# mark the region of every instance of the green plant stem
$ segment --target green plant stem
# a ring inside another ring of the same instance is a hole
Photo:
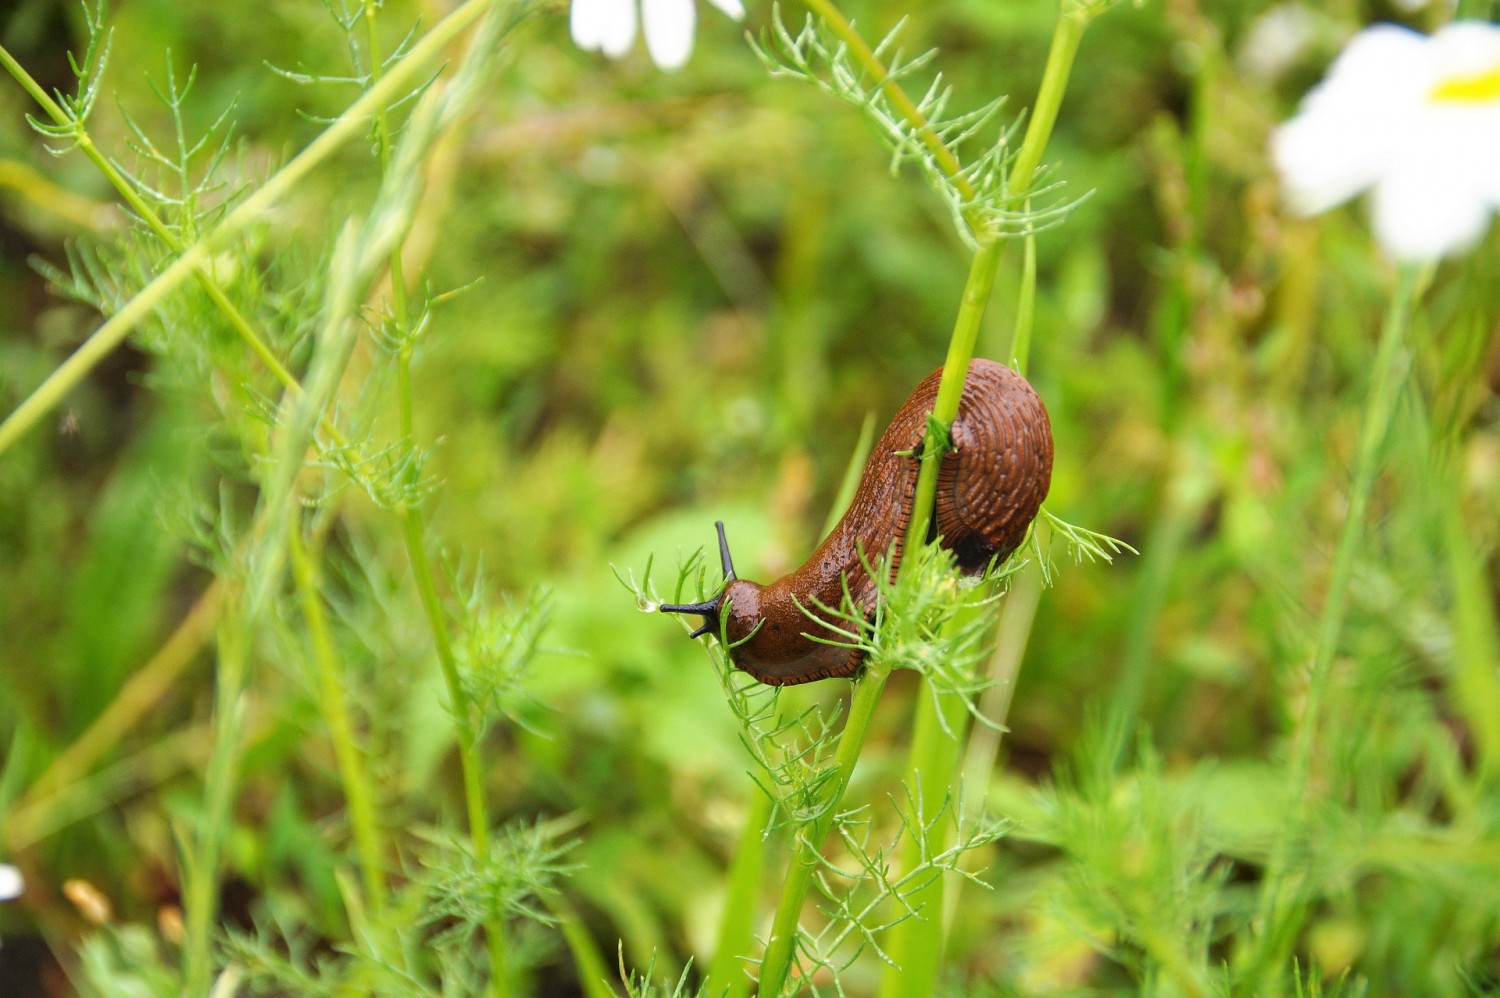
[[[774,833],[770,826],[775,816],[771,798],[758,788],[752,793],[745,823],[729,873],[729,884],[715,952],[705,984],[705,992],[718,998],[743,998],[749,993],[750,985],[744,955],[751,953],[760,886],[767,852],[765,843]],[[873,413],[868,413],[862,425],[861,431],[821,530],[823,536],[831,531],[851,502],[872,446],[876,427]],[[786,706],[787,699],[798,697],[799,688],[782,690],[776,726],[780,729],[801,711]]]
[[[419,510],[409,507],[403,514],[407,552],[444,678],[455,723],[471,844],[477,860],[483,862],[489,855],[490,845],[477,740],[477,730],[470,705],[462,687],[455,656],[426,550],[423,520]],[[491,962],[491,993],[508,994],[510,989],[503,927],[497,919],[486,923],[486,940]]]
[[[549,902],[549,906],[557,920],[560,931],[572,954],[579,976],[579,985],[585,998],[615,998],[616,993],[609,983],[611,973],[587,927],[574,910],[561,899],[554,899]]]
[[[872,663],[855,686],[848,719],[836,752],[837,776],[830,791],[828,806],[817,819],[799,830],[792,864],[774,916],[772,932],[762,964],[760,995],[772,998],[781,993],[794,955],[800,914],[818,857],[869,729],[869,721],[891,668]],[[993,285],[1003,243],[989,233],[976,233],[980,242],[972,260],[950,342],[929,426],[950,427],[956,417],[967,371]],[[1083,11],[1065,10],[1058,20],[1035,110],[1011,175],[1011,190],[1023,194],[1028,190],[1049,139],[1076,50],[1091,15]],[[888,86],[888,74],[848,21],[828,0],[808,0],[808,6],[820,16],[887,92],[893,107],[913,124],[945,174],[954,177],[960,171],[957,162],[899,88]],[[910,520],[901,550],[925,542],[931,520],[938,469],[945,447],[924,446]]]
[[[212,974],[212,938],[218,909],[219,887],[219,868],[232,812],[247,704],[243,696],[248,665],[249,643],[238,593],[228,596],[224,619],[218,633],[218,668],[214,712],[214,745],[205,777],[206,797],[204,810],[189,846],[184,844],[184,965],[185,994],[196,995],[208,992]]]
[[[929,426],[936,424],[947,430],[956,418],[969,363],[973,355],[979,329],[993,286],[1002,243],[993,241],[980,247],[972,259],[958,314],[950,341]],[[911,515],[902,550],[926,542],[933,510],[939,465],[947,446],[926,446],[925,438]]]
[[[1064,1],[1052,39],[1038,94],[1022,143],[1010,168],[1008,186],[1013,196],[1019,198],[1029,194],[1051,136],[1067,86],[1074,60],[1084,32],[1094,15],[1090,9],[1073,6]]]
[[[420,508],[412,504],[403,511],[406,547],[444,677],[456,726],[471,844],[478,862],[485,863],[490,851],[488,820],[485,804],[476,725],[472,707],[462,686],[446,620],[440,603],[425,542],[426,523]],[[400,344],[397,355],[398,427],[404,444],[410,445],[414,438],[414,413],[411,371],[414,337],[410,334],[402,252],[403,241],[398,240],[389,253],[392,332]],[[490,993],[499,996],[511,994],[508,948],[503,923],[497,918],[485,922],[484,930],[490,965]],[[381,84],[383,64],[374,0],[366,0],[364,7],[372,90]],[[385,103],[374,108],[377,145],[382,169],[390,169],[390,131]]]
[[[73,128],[73,143],[96,167],[138,217],[175,253],[182,254],[188,247],[178,235],[169,228],[151,206],[98,148],[81,120],[74,119],[47,94],[7,50],[0,46],[0,62],[58,126]],[[295,394],[301,393],[301,386],[270,348],[265,339],[211,277],[203,266],[193,270],[194,277],[242,340],[284,387]]]
[[[1037,261],[1036,238],[1035,233],[1028,233],[1023,240],[1022,274],[1016,308],[1016,318],[1010,351],[1011,363],[1016,371],[1024,376],[1028,370],[1030,350],[1033,337],[1037,280]]]
[[[851,54],[885,93],[895,111],[902,116],[918,135],[939,169],[966,201],[972,200],[977,193],[963,172],[962,164],[937,134],[926,117],[896,80],[892,79],[887,68],[849,20],[831,0],[805,0],[806,4],[848,48]],[[982,242],[992,239],[979,213],[964,211],[964,219],[974,237]]]
[[[925,679],[919,688],[915,728],[906,774],[926,818],[934,814],[960,778],[960,740],[968,727],[966,706],[953,697],[938,699]],[[939,875],[910,899],[924,917],[904,920],[893,930],[890,948],[897,967],[887,967],[882,977],[881,998],[915,998],[932,992],[940,966],[945,936],[942,914],[950,878]],[[1090,19],[1089,13],[1064,8],[1057,21],[1036,104],[1008,180],[1013,194],[1019,197],[1029,192],[1053,130],[1079,44]],[[946,429],[956,415],[965,375],[998,268],[1000,242],[982,243],[972,262],[932,418]],[[1023,375],[1029,359],[1034,321],[1037,272],[1035,234],[1026,235],[1011,357]],[[907,545],[924,541],[933,506],[940,454],[925,446]],[[1037,602],[1030,600],[1028,619],[1019,623],[1023,649]],[[920,859],[910,841],[901,850],[908,869]],[[1014,672],[1006,678],[1006,690],[1014,689]],[[1010,702],[1008,694],[1002,702],[1007,712]],[[1004,724],[1004,711],[993,722]]]
[[[170,637],[124,685],[111,703],[69,747],[57,757],[30,787],[10,817],[23,809],[41,805],[60,789],[81,779],[98,759],[120,743],[129,729],[145,714],[159,705],[174,683],[206,643],[219,620],[225,583],[216,579],[203,593]],[[6,823],[7,842],[16,829],[12,820]]]
[[[495,0],[468,0],[437,24],[357,100],[302,151],[227,214],[215,229],[182,249],[180,256],[96,329],[85,342],[0,423],[0,455],[51,410],[169,294],[201,268],[218,246],[260,217],[287,194],[308,173],[353,138],[365,133],[372,115],[398,97],[401,91],[437,58],[447,46],[492,6]]]
[[[850,52],[887,95],[893,108],[913,127],[941,170],[966,199],[972,199],[976,192],[962,173],[962,167],[954,154],[938,136],[925,116],[897,82],[890,78],[889,71],[848,19],[831,0],[806,0],[806,6],[827,25],[834,34],[848,46]]]
[[[55,182],[28,164],[17,160],[0,159],[0,188],[13,189],[22,200],[31,204],[71,227],[85,231],[99,231],[107,226],[106,214],[111,205],[76,193]]]
[[[1189,446],[1178,444],[1174,470],[1166,488],[1166,502],[1148,534],[1145,546],[1145,555],[1130,604],[1132,608],[1122,643],[1121,667],[1108,705],[1103,734],[1104,743],[1098,757],[1105,777],[1118,772],[1134,734],[1137,715],[1144,699],[1148,676],[1153,662],[1153,641],[1177,563],[1193,527],[1213,493],[1213,477],[1192,458]]]
[[[872,662],[854,686],[847,720],[835,754],[835,776],[828,794],[827,804],[814,820],[800,827],[794,836],[793,853],[787,878],[773,918],[772,930],[762,962],[759,995],[763,998],[774,998],[782,994],[795,954],[801,911],[815,870],[820,862],[821,847],[833,825],[838,808],[862,749],[882,691],[889,675],[889,667]]]
[[[962,695],[953,693],[935,695],[929,683],[923,683],[919,691],[905,783],[913,807],[912,824],[916,827],[932,826],[932,836],[951,842],[957,830],[950,796],[951,780],[942,778],[956,770],[962,737],[968,729],[969,715]],[[902,902],[917,914],[901,922],[892,930],[889,952],[894,964],[883,967],[879,995],[883,998],[933,995],[943,953],[943,904],[948,875],[939,872],[904,898]],[[904,837],[900,845],[902,870],[914,870],[934,844],[913,830]],[[939,827],[933,821],[945,805],[951,808]]]
[[[766,850],[763,838],[766,827],[773,817],[771,798],[758,787],[751,792],[744,823],[729,872],[725,908],[720,921],[716,948],[705,982],[704,993],[721,998],[744,998],[749,992],[750,980],[744,971],[746,966],[741,954],[748,952],[753,939],[757,909],[755,905],[765,867]]]
[[[1344,524],[1335,553],[1327,594],[1322,608],[1301,721],[1296,734],[1289,766],[1292,812],[1273,849],[1265,872],[1258,913],[1260,934],[1250,987],[1254,989],[1292,944],[1296,928],[1297,906],[1281,904],[1285,881],[1292,875],[1292,859],[1306,830],[1310,807],[1308,797],[1316,742],[1348,603],[1350,584],[1364,538],[1368,509],[1390,424],[1410,360],[1401,347],[1414,308],[1420,276],[1415,267],[1401,269],[1385,319],[1374,363],[1374,379],[1367,402],[1354,463]]]
[[[288,533],[290,560],[318,674],[319,706],[331,734],[357,851],[360,857],[362,881],[377,923],[383,922],[387,904],[387,887],[384,873],[382,837],[376,817],[373,788],[364,764],[363,753],[357,743],[348,708],[343,674],[321,597],[316,551],[309,551],[302,541],[300,529],[295,526]]]
[[[1500,776],[1500,678],[1496,674],[1496,663],[1500,661],[1500,639],[1494,613],[1494,596],[1489,587],[1484,566],[1485,552],[1476,549],[1472,536],[1473,524],[1463,513],[1461,465],[1454,460],[1446,490],[1443,530],[1445,553],[1453,596],[1452,621],[1455,663],[1450,695],[1454,712],[1465,718],[1473,736],[1475,762],[1473,768],[1479,796],[1494,799],[1495,784]]]

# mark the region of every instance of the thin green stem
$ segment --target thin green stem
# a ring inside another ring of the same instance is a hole
[[[183,253],[188,246],[165,223],[152,207],[95,144],[82,121],[71,116],[51,98],[9,52],[0,45],[0,63],[37,102],[55,123],[74,130],[74,143],[118,192],[133,212],[175,253]],[[289,391],[300,394],[301,386],[271,350],[265,339],[211,277],[205,268],[200,266],[192,274],[236,332],[279,382]]]
[[[1417,268],[1402,268],[1386,316],[1374,363],[1374,380],[1368,398],[1353,469],[1347,509],[1320,618],[1301,722],[1295,737],[1290,763],[1292,814],[1274,848],[1265,874],[1258,912],[1261,932],[1254,968],[1257,978],[1279,963],[1295,932],[1295,906],[1281,904],[1286,880],[1292,875],[1291,860],[1306,829],[1314,752],[1346,612],[1353,573],[1364,539],[1369,504],[1381,463],[1384,443],[1410,362],[1402,348],[1421,279]]]
[[[451,641],[433,577],[424,539],[424,524],[419,510],[408,507],[403,516],[407,551],[441,667],[455,723],[471,844],[478,862],[484,862],[489,855],[490,843],[478,749],[477,730],[468,699],[463,689]],[[498,996],[511,993],[504,925],[497,919],[485,923],[486,944],[491,964],[490,992]]]
[[[906,120],[931,155],[938,168],[959,193],[964,201],[972,201],[976,195],[974,187],[963,173],[962,164],[933,128],[930,122],[896,80],[891,78],[889,71],[849,20],[831,0],[805,0],[806,4],[848,48],[855,59],[885,93],[893,110]],[[976,239],[987,240],[986,224],[978,213],[966,211],[963,218]]]
[[[204,810],[184,856],[184,977],[186,994],[207,994],[212,976],[212,938],[218,909],[220,865],[238,779],[238,767],[247,705],[243,697],[248,664],[249,644],[238,594],[227,597],[227,608],[218,636],[218,670],[213,721],[214,745],[205,777],[206,797]]]
[[[1122,645],[1121,664],[1104,722],[1103,745],[1098,758],[1106,776],[1113,776],[1124,762],[1136,729],[1136,723],[1153,663],[1153,641],[1179,557],[1204,507],[1213,494],[1213,481],[1207,471],[1192,460],[1190,447],[1177,445],[1174,472],[1167,486],[1166,502],[1147,536],[1144,558],[1130,605],[1134,608],[1126,625]]]
[[[831,0],[806,0],[806,6],[818,16],[848,48],[853,56],[886,94],[893,108],[912,126],[945,176],[949,178],[966,200],[975,196],[974,188],[962,174],[962,166],[956,157],[937,134],[925,116],[897,82],[891,78],[887,68],[852,24]]]
[[[1008,187],[1013,196],[1019,198],[1031,192],[1032,185],[1050,139],[1067,86],[1074,60],[1084,32],[1094,15],[1089,9],[1072,8],[1065,4],[1055,28],[1042,80],[1023,141],[1011,166],[1008,179]]]
[[[423,520],[418,509],[408,508],[403,515],[407,552],[442,671],[456,728],[470,838],[478,862],[483,862],[489,855],[490,845],[477,740],[477,730],[468,699],[463,689],[453,648],[432,573],[425,542]],[[502,925],[494,921],[486,924],[486,935],[492,966],[491,989],[493,993],[510,993]]]
[[[211,253],[231,236],[259,218],[316,167],[353,138],[363,133],[376,110],[387,105],[456,38],[490,8],[494,0],[467,0],[410,48],[409,52],[301,152],[226,215],[215,229],[184,249],[179,257],[108,319],[0,424],[0,455],[51,410],[163,300],[208,261]]]
[[[411,504],[403,512],[408,557],[419,590],[445,680],[456,725],[471,844],[478,862],[485,863],[490,851],[489,832],[478,746],[478,729],[473,716],[473,710],[461,682],[448,628],[440,603],[425,542],[426,522],[419,507]],[[403,444],[410,445],[414,438],[413,397],[411,366],[414,343],[409,331],[402,249],[403,241],[399,240],[391,248],[389,259],[392,334],[398,340],[397,367],[398,421]],[[499,997],[512,993],[504,924],[497,918],[485,922],[485,939],[491,967],[490,993]],[[384,65],[376,14],[379,5],[373,0],[365,0],[364,9],[372,90],[380,85]],[[383,170],[390,169],[390,131],[386,104],[380,103],[374,111],[378,155]]]
[[[362,880],[377,923],[383,921],[387,903],[387,887],[384,873],[382,837],[376,817],[372,785],[364,764],[364,755],[357,743],[348,708],[343,673],[321,597],[317,551],[308,551],[302,540],[300,528],[295,526],[287,533],[290,559],[317,670],[320,709],[330,729],[344,793],[349,807],[351,825],[361,865]]]
[[[718,937],[718,946],[705,983],[706,993],[726,998],[742,998],[749,993],[750,984],[742,955],[750,953],[754,937],[756,905],[766,852],[762,841],[771,835],[770,824],[776,817],[771,798],[758,788],[754,793],[746,818],[746,823],[730,872],[730,887]],[[868,414],[862,426],[861,432],[833,501],[829,507],[821,533],[826,535],[836,524],[852,500],[874,440],[875,424],[873,414]],[[776,726],[779,730],[790,723],[801,711],[788,705],[788,700],[797,697],[801,688],[782,690]]]
[[[1037,280],[1037,261],[1036,238],[1035,233],[1028,233],[1024,238],[1021,282],[1016,307],[1016,316],[1010,352],[1010,360],[1015,370],[1024,376],[1028,369],[1030,349],[1033,337]]]
[[[841,801],[868,734],[875,710],[889,674],[889,668],[872,663],[855,685],[847,720],[835,754],[835,776],[828,794],[827,805],[814,820],[802,826],[794,836],[793,856],[773,920],[772,930],[762,962],[759,994],[764,998],[774,998],[782,994],[795,954],[801,911],[819,860],[822,845],[833,825]]]
[[[850,774],[863,746],[875,707],[891,667],[872,662],[855,687],[848,719],[836,750],[837,775],[829,792],[828,805],[818,818],[798,831],[793,861],[773,919],[772,933],[762,963],[760,995],[773,998],[782,992],[795,952],[800,915],[822,845],[832,826]],[[981,242],[971,262],[929,425],[947,430],[956,417],[968,368],[993,286],[1003,243],[992,235],[973,228]],[[1086,12],[1065,11],[1056,29],[1036,108],[1011,175],[1011,190],[1023,194],[1028,190],[1050,135],[1077,47],[1090,17]],[[961,167],[908,97],[889,80],[888,72],[847,20],[829,0],[808,0],[808,5],[848,47],[858,61],[886,91],[893,107],[912,125],[943,171],[963,193],[968,185],[959,175]],[[928,443],[923,452],[911,515],[902,550],[925,543],[932,515],[938,468],[945,448]],[[914,560],[906,560],[898,571],[905,572]]]
[[[161,703],[177,679],[194,660],[213,632],[220,618],[225,588],[223,579],[216,579],[204,592],[172,634],[144,665],[134,672],[111,703],[70,746],[51,763],[9,814],[5,834],[12,849],[20,849],[9,837],[15,832],[16,814],[24,808],[42,804],[59,789],[83,779],[98,759],[119,745],[138,720]]]
[[[956,417],[969,362],[972,358],[981,322],[992,291],[1002,243],[993,241],[980,247],[973,257],[948,349],[931,420],[946,430]],[[911,515],[902,550],[908,550],[926,541],[933,510],[939,465],[945,447],[924,446]]]
[[[1496,663],[1500,661],[1500,638],[1494,612],[1494,596],[1486,579],[1485,560],[1488,552],[1476,549],[1472,536],[1473,522],[1465,516],[1461,480],[1461,466],[1456,460],[1450,465],[1445,500],[1443,531],[1447,567],[1453,594],[1451,617],[1454,636],[1454,671],[1451,694],[1454,711],[1467,719],[1474,745],[1474,779],[1480,794],[1492,794],[1500,777],[1500,680],[1496,674]]]

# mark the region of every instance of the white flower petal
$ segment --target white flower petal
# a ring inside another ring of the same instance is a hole
[[[1388,254],[1401,261],[1430,261],[1471,246],[1485,232],[1492,210],[1483,194],[1472,187],[1432,173],[1407,166],[1387,172],[1375,188],[1373,206],[1373,221],[1376,237]]]
[[[24,882],[20,873],[14,866],[6,865],[0,865],[0,902],[11,900],[22,895],[24,888]]]
[[[1298,115],[1278,129],[1272,138],[1273,156],[1294,209],[1310,214],[1323,211],[1349,198],[1375,182],[1401,142],[1404,123],[1417,110],[1430,87],[1433,72],[1424,37],[1406,29],[1381,24],[1359,33],[1335,62],[1326,79],[1307,96]]]
[[[745,13],[741,0],[708,0],[712,5],[728,16],[737,21],[743,20]]]
[[[1467,20],[1453,22],[1438,30],[1429,40],[1429,50],[1443,78],[1449,78],[1483,74],[1494,70],[1500,61],[1500,26],[1480,21]]]
[[[1295,211],[1308,215],[1320,213],[1348,199],[1373,184],[1380,174],[1389,144],[1378,140],[1363,115],[1341,118],[1302,115],[1277,128],[1271,138],[1273,160],[1282,178],[1288,202]]]
[[[695,25],[695,9],[693,0],[643,0],[642,20],[643,30],[650,55],[659,68],[670,71],[680,68],[687,60],[692,50]]]
[[[575,43],[586,51],[600,51],[611,57],[618,58],[628,51],[635,37],[635,0],[573,0],[570,13],[570,30]]]
[[[575,45],[586,51],[597,51],[599,43],[601,21],[599,14],[600,0],[573,0],[570,7],[570,32]]]

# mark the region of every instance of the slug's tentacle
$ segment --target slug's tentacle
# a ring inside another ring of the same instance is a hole
[[[689,633],[690,639],[719,630],[719,616],[725,594],[722,591],[718,597],[698,603],[688,604],[662,604],[657,608],[661,612],[695,614],[702,615],[705,619],[704,625]],[[718,538],[722,572],[727,584],[736,580],[723,522],[715,521]]]
[[[734,581],[736,577],[730,554],[723,521],[716,521],[715,526],[717,531],[721,561],[721,569],[726,582]]]
[[[706,623],[693,636],[722,630],[730,643],[729,656],[737,667],[772,685],[788,685],[856,673],[862,663],[858,646],[828,643],[841,623],[819,607],[840,608],[846,592],[861,614],[873,613],[879,590],[866,568],[882,563],[892,577],[899,566],[919,468],[918,453],[935,400],[942,371],[935,371],[921,382],[877,442],[846,515],[799,569],[766,586],[736,578],[721,521],[716,524],[726,588],[714,599],[695,604],[663,605],[664,612],[702,614]],[[1039,397],[1023,377],[995,361],[972,360],[952,432],[953,449],[940,464],[933,523],[944,547],[953,551],[961,571],[979,574],[994,560],[1006,558],[1021,544],[1049,489],[1053,452],[1049,418]]]
[[[718,630],[719,612],[722,601],[722,594],[714,599],[692,604],[662,604],[657,608],[662,612],[702,615],[705,619],[704,624],[690,633],[688,637],[693,638]]]

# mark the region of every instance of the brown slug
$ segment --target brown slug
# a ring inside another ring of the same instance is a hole
[[[766,586],[735,577],[722,522],[717,524],[725,588],[717,597],[700,603],[661,605],[661,612],[701,614],[706,622],[690,636],[723,633],[733,665],[769,685],[789,685],[854,674],[861,666],[862,649],[850,644],[832,644],[840,635],[817,625],[809,613],[832,626],[838,623],[827,609],[841,607],[846,583],[852,603],[868,616],[874,609],[879,591],[861,562],[872,565],[887,555],[892,578],[899,564],[919,470],[918,452],[938,391],[941,369],[922,380],[875,445],[848,511],[801,568]],[[931,535],[939,537],[965,574],[980,575],[994,559],[1004,560],[1021,544],[1049,489],[1053,456],[1049,417],[1038,395],[1024,378],[1003,364],[976,358],[970,362],[957,416],[951,430],[953,448],[940,465]]]

